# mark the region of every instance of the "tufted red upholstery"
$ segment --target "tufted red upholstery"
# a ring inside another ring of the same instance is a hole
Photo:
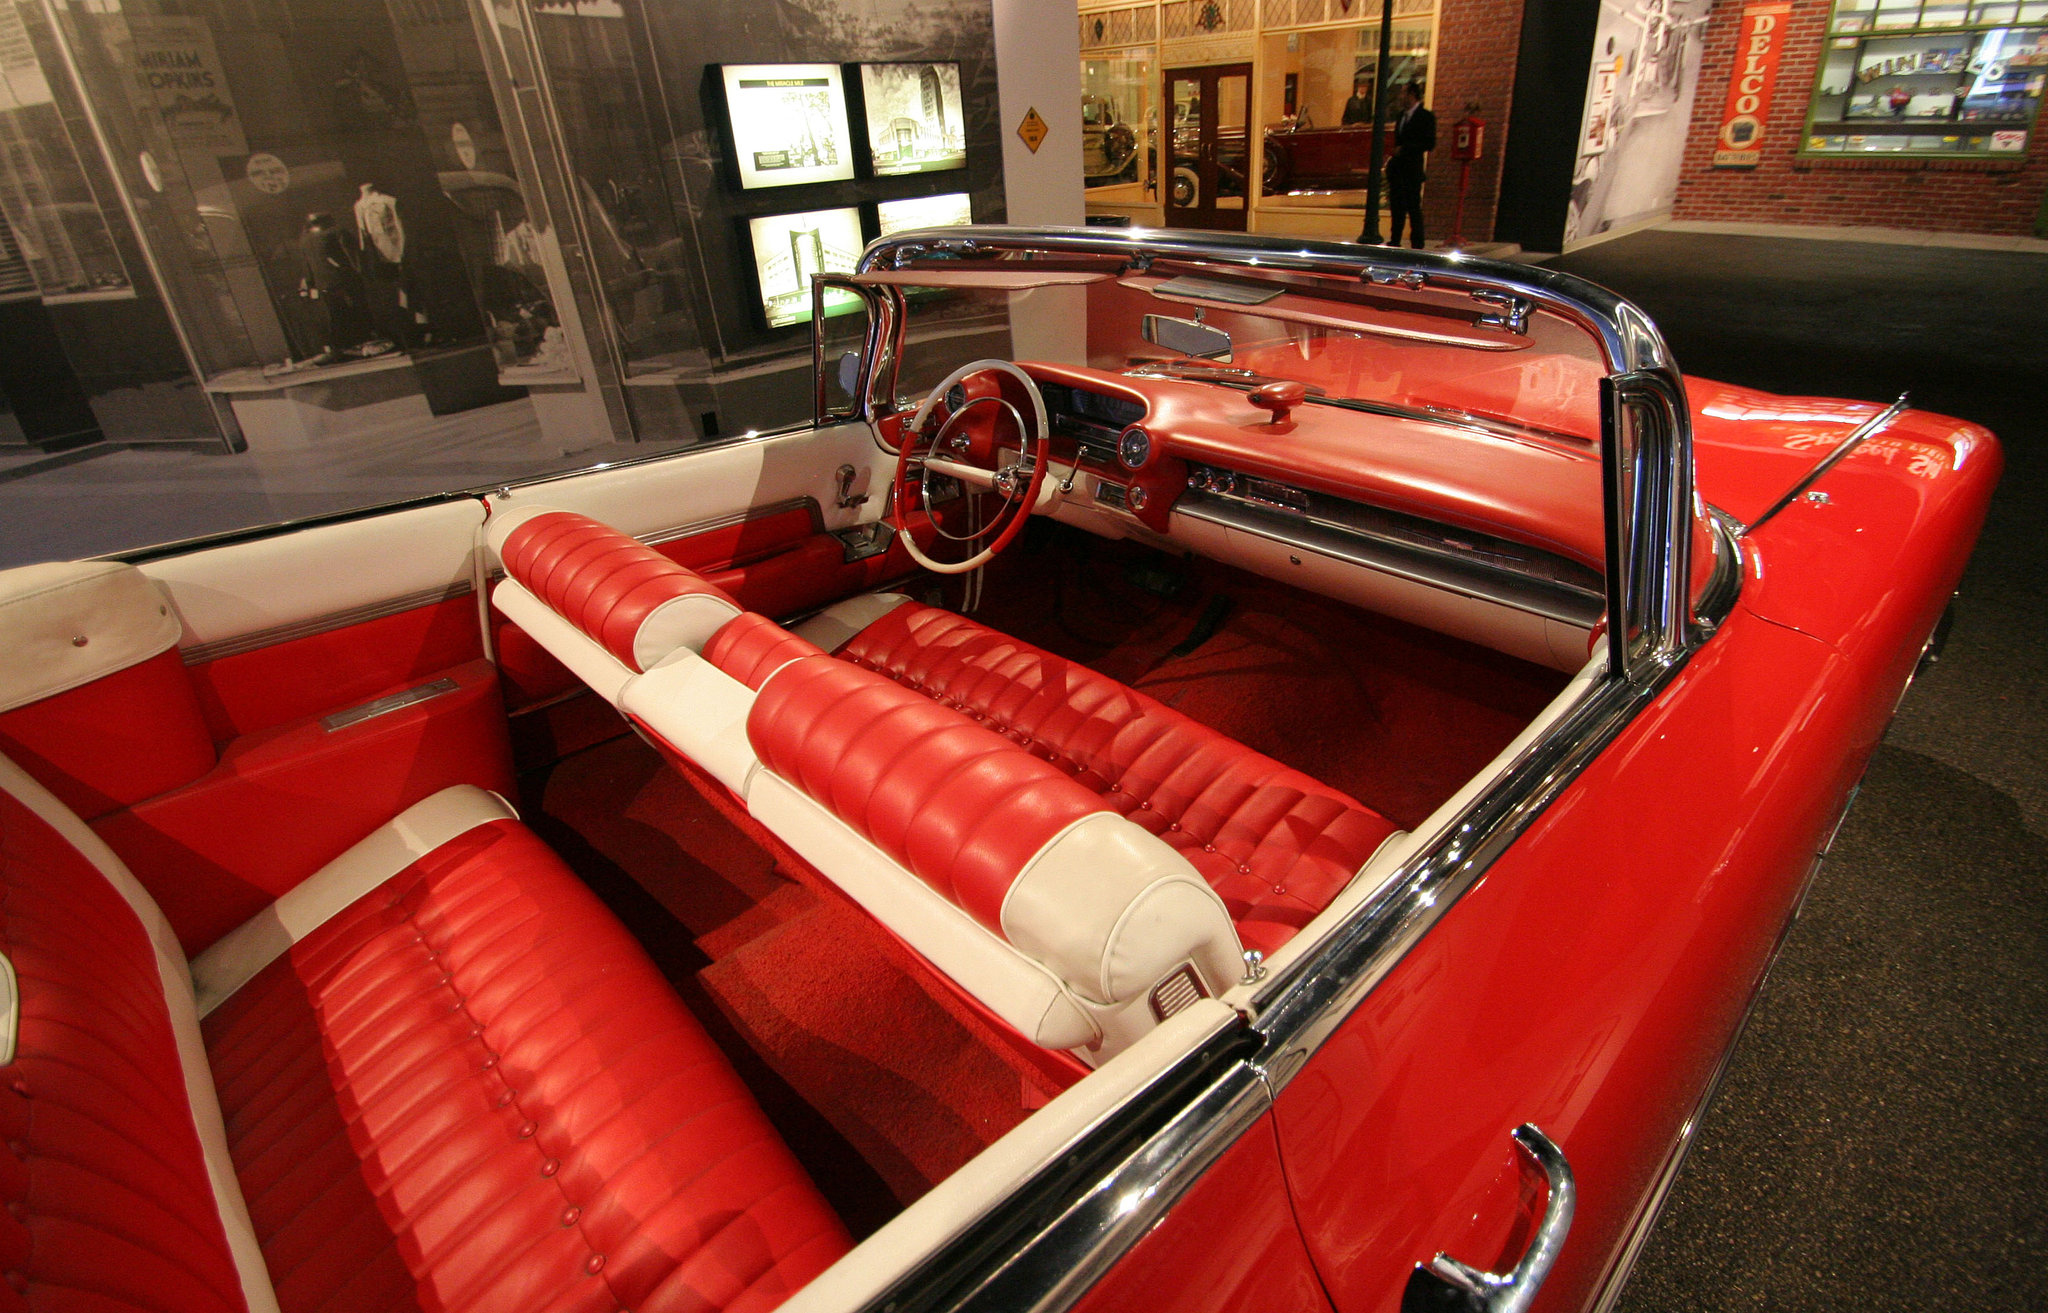
[[[530,831],[504,820],[471,830],[424,858],[314,931],[208,1017],[204,1026],[238,1172],[283,1308],[578,1309],[766,1309],[781,1301],[847,1250],[848,1238],[707,1037],[626,933]]]
[[[1109,678],[952,613],[912,602],[891,610],[841,647],[834,655],[983,720],[1179,850],[1223,897],[1245,946],[1269,952],[1285,942],[1333,898],[1396,827],[1359,803]]]
[[[715,597],[739,609],[728,595],[698,575],[629,536],[585,516],[563,511],[537,515],[511,529],[499,551],[506,573],[633,670],[639,670],[633,643],[642,625],[659,606],[676,598],[697,594]]]
[[[16,1059],[0,1072],[0,1131],[10,1152],[0,1153],[0,1267],[6,1270],[0,1298],[10,1308],[138,1309],[202,1313],[247,1307],[201,1156],[154,947],[135,911],[63,837],[11,795],[0,791],[0,940],[14,966],[22,998]]]
[[[768,676],[787,662],[806,656],[822,655],[819,648],[756,612],[743,612],[740,616],[724,625],[705,646],[702,655],[716,667],[758,691]]]
[[[1101,800],[1053,767],[951,709],[848,663],[819,657],[791,664],[763,687],[748,717],[748,736],[762,763],[824,806],[997,935],[1003,898],[1023,866],[1065,827],[1091,813],[1110,810]]]

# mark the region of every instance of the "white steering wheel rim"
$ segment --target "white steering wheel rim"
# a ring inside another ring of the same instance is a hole
[[[960,382],[972,374],[990,371],[1004,372],[1021,382],[1031,403],[1035,434],[1026,435],[1025,448],[1043,445],[1049,438],[1049,421],[1042,395],[1032,377],[1013,362],[991,358],[974,361],[960,367],[935,386],[915,412],[903,434],[899,457],[899,469],[906,463],[908,444],[916,441],[935,406]],[[1008,534],[1001,534],[987,547],[959,562],[937,562],[923,552],[908,529],[908,522],[900,505],[896,508],[899,535],[908,554],[922,568],[940,574],[963,574],[982,566],[1007,544]],[[1034,485],[1018,498],[1017,515],[1029,516],[1037,481],[1045,478],[1049,462],[1049,451],[1038,459]]]

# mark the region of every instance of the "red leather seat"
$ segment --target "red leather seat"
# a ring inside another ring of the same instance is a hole
[[[844,1254],[850,1240],[720,1054],[634,942],[551,852],[480,790],[453,789],[405,813],[196,962],[201,1007],[226,994],[200,1024],[189,970],[156,906],[88,829],[11,763],[0,762],[0,943],[20,980],[21,1018],[14,1061],[0,1069],[0,1117],[14,1153],[0,1156],[0,1264],[29,1305],[242,1310],[246,1307],[357,1309],[767,1309]]]
[[[907,601],[873,619],[833,653],[962,712],[1042,756],[1122,813],[1179,850],[1223,898],[1245,947],[1269,952],[1286,942],[1339,892],[1397,827],[1362,804],[1110,678],[947,611]]]

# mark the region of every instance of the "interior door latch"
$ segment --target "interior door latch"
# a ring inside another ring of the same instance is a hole
[[[836,506],[843,509],[857,507],[866,503],[870,499],[867,493],[854,494],[852,490],[858,474],[855,466],[849,463],[839,466],[835,475],[837,486]]]

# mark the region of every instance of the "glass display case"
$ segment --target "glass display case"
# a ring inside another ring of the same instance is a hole
[[[2048,78],[2048,0],[1985,4],[1946,0],[1837,0],[1810,105],[1803,151],[1812,154],[1898,153],[1976,155],[2025,153]]]
[[[1156,160],[1152,148],[1157,118],[1154,66],[1148,50],[1111,52],[1082,60],[1083,184],[1089,188],[1131,185],[1144,192],[1152,191]]]

